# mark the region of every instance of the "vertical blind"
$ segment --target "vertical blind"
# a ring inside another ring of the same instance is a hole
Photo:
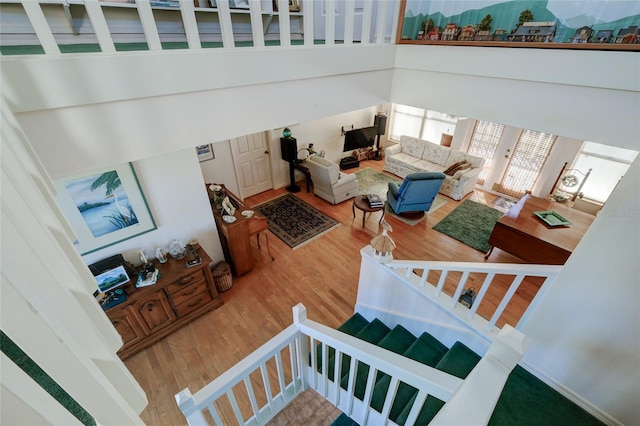
[[[494,162],[494,156],[500,139],[504,129],[504,125],[478,120],[475,125],[468,150],[469,154],[484,158],[484,164],[483,169],[478,178],[478,184],[482,186]]]
[[[520,135],[515,148],[501,182],[498,187],[498,192],[510,196],[517,198],[521,197],[528,191],[532,189],[542,169],[557,138],[557,136],[530,130],[523,130]]]

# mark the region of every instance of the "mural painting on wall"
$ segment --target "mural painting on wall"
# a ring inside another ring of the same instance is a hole
[[[565,0],[515,0],[511,1],[491,0],[457,1],[435,0],[406,0],[401,36],[402,40],[450,41],[479,42],[504,41],[542,43],[605,43],[640,45],[640,2],[627,2],[599,0],[588,0],[577,2],[569,2]]]

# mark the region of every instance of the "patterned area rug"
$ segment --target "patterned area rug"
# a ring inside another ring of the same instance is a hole
[[[258,205],[253,208],[267,218],[268,225],[268,229],[289,246],[294,249],[304,245],[339,226],[340,223],[324,214],[312,206],[291,194],[284,195]]]
[[[359,194],[365,194],[374,193],[378,195],[385,201],[388,187],[388,182],[395,182],[399,184],[402,182],[402,179],[392,177],[377,171],[371,168],[365,168],[356,172],[358,182]],[[423,216],[417,219],[411,219],[395,214],[389,206],[385,204],[385,216],[388,215],[413,226],[421,221],[427,216],[446,204],[447,200],[444,196],[437,195],[429,211]]]
[[[469,200],[465,200],[448,215],[433,227],[433,229],[458,240],[473,248],[486,253],[491,247],[488,241],[490,235],[496,222],[503,216],[503,212],[497,210],[482,204]]]

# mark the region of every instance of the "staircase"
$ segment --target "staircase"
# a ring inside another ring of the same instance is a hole
[[[509,377],[488,424],[493,425],[603,425],[600,421],[519,366],[516,366]],[[421,363],[461,378],[465,379],[482,358],[462,343],[457,342],[448,348],[428,333],[424,333],[417,337],[399,325],[391,329],[378,319],[369,321],[357,313],[338,328],[338,330]],[[396,424],[404,425],[418,390],[400,381],[388,418]],[[382,412],[391,378],[383,372],[378,372],[371,400],[370,406],[378,412]],[[443,406],[444,402],[430,395],[426,400],[414,424],[425,425],[429,423]],[[359,363],[356,375],[354,393],[357,399],[363,400],[366,381],[370,367]],[[343,374],[340,380],[340,386],[346,390],[349,376],[350,360],[345,354],[341,361]],[[343,413],[331,424],[337,426],[350,426],[359,424]],[[329,349],[328,376],[332,382],[334,378],[335,351]],[[318,372],[322,367],[321,347],[317,346]],[[469,424],[477,423],[469,416]]]

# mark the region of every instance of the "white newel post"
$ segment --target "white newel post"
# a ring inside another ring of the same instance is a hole
[[[488,424],[497,402],[511,371],[517,364],[530,344],[530,340],[521,332],[506,324],[500,332],[484,356],[432,421],[430,425],[441,426],[446,425],[454,426],[468,423],[472,418],[474,424],[481,425]]]
[[[309,385],[309,366],[305,359],[310,352],[309,343],[307,336],[300,333],[296,339],[297,357],[297,361],[302,382],[302,391],[308,389]],[[301,303],[299,303],[292,308],[294,324],[299,328],[300,324],[307,320],[307,312],[306,307]]]

